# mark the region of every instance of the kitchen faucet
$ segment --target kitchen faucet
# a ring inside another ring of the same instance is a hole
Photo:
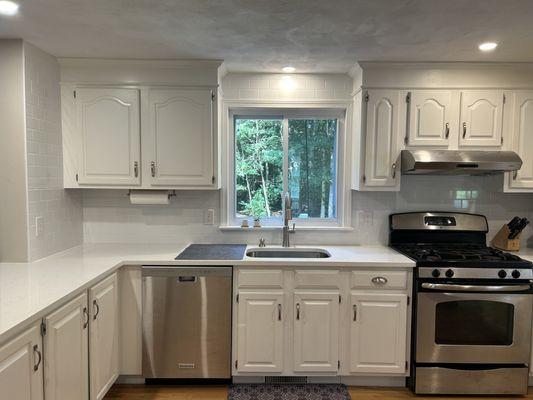
[[[289,237],[290,233],[295,233],[295,222],[291,230],[289,227],[289,221],[292,219],[291,200],[289,192],[286,191],[284,199],[284,224],[282,230],[282,247],[290,247],[290,241]]]

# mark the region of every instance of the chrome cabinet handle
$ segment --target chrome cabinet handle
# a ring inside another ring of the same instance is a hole
[[[151,176],[154,177],[155,177],[155,162],[153,161],[152,160],[150,164],[151,172]]]
[[[462,127],[463,127],[463,131],[462,138],[464,139],[466,137],[467,131],[467,127],[466,122],[463,122]]]
[[[33,351],[35,355],[36,353],[38,357],[38,359],[37,363],[33,366],[33,370],[36,371],[38,370],[42,360],[42,355],[40,350],[39,349],[38,345],[34,345],[33,347]]]
[[[89,315],[87,307],[84,307],[83,309],[83,313],[85,317],[85,321],[83,325],[83,329],[86,329],[88,327],[89,321]]]
[[[138,177],[139,171],[138,167],[138,163],[136,160],[134,163],[134,176],[137,177]]]
[[[447,139],[449,138],[450,130],[449,123],[446,123],[445,126],[445,138]]]
[[[282,305],[280,304],[278,304],[278,321],[281,321],[282,319]]]
[[[371,282],[375,284],[383,285],[387,283],[388,281],[389,280],[385,277],[375,277],[371,279]]]
[[[99,306],[96,299],[94,300],[93,301],[93,306],[96,310],[96,311],[93,317],[93,320],[96,320],[99,313]]]
[[[353,321],[357,321],[357,305],[354,304],[353,307]]]
[[[513,172],[513,180],[516,180],[517,179],[518,171],[516,170],[514,171]]]
[[[397,167],[396,163],[393,163],[392,166],[392,178],[395,179],[396,175],[396,167]]]
[[[296,305],[296,319],[299,320],[300,320],[300,305],[298,302]]]

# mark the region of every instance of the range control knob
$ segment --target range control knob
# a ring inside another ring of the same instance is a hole
[[[454,271],[452,269],[448,269],[445,273],[446,277],[451,278],[454,276]]]
[[[506,278],[507,274],[508,273],[504,270],[500,270],[498,273],[498,276],[503,279],[504,278]]]
[[[434,269],[432,272],[432,276],[435,278],[441,277],[440,276],[441,274],[439,270],[438,269]]]
[[[521,276],[520,271],[516,270],[513,270],[512,273],[512,277],[516,279],[517,279]]]

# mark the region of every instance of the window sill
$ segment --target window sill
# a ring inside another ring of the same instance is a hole
[[[241,231],[245,232],[264,231],[279,231],[283,228],[280,226],[264,226],[257,228],[252,227],[244,228],[240,226],[226,225],[219,226],[219,230],[224,231]],[[349,232],[354,231],[354,228],[350,226],[345,227],[341,226],[300,226],[296,225],[296,232],[301,231],[328,231]]]

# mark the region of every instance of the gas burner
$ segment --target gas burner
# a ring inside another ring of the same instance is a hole
[[[398,250],[404,254],[418,261],[436,262],[446,261],[477,261],[498,262],[521,261],[520,257],[491,247],[464,245],[460,244],[454,245],[441,245],[437,244],[431,245],[419,245],[414,244],[408,245],[393,246]]]

